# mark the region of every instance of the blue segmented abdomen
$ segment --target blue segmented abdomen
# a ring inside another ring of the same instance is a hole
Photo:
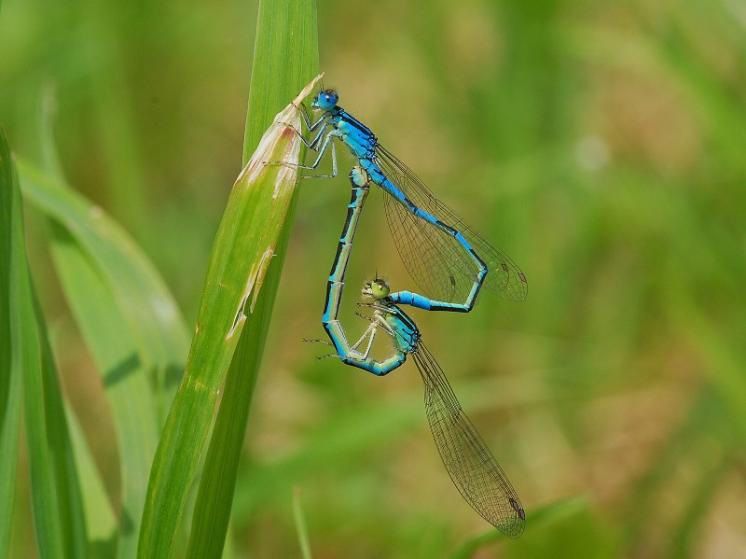
[[[419,294],[408,291],[400,291],[391,294],[389,297],[394,304],[402,304],[411,306],[425,310],[432,310],[431,300],[430,299]]]
[[[346,270],[348,265],[355,233],[368,191],[367,177],[353,169],[350,175],[352,184],[351,199],[348,205],[347,215],[339,241],[337,251],[328,280],[326,298],[322,319],[323,326],[332,343],[339,358],[346,364],[354,366],[369,372],[377,376],[383,376],[401,366],[407,359],[407,353],[397,347],[394,354],[383,360],[379,361],[369,357],[355,354],[351,348],[345,332],[338,318],[341,301],[344,288]]]
[[[365,169],[369,176],[372,182],[382,187],[386,192],[392,196],[405,206],[409,208],[411,212],[421,219],[434,225],[443,225],[435,216],[414,205],[412,201],[408,199],[400,187],[395,184],[381,169],[371,158],[362,158],[359,162],[361,167]]]
[[[367,172],[371,181],[382,187],[401,202],[405,202],[406,198],[402,191],[388,178],[380,167],[376,164],[372,158],[364,156],[359,159],[360,166]]]
[[[405,304],[426,310],[453,312],[470,312],[487,275],[488,269],[484,262],[476,253],[464,235],[450,225],[443,222],[436,216],[415,205],[397,185],[389,178],[372,158],[359,159],[359,164],[368,174],[371,181],[378,185],[405,207],[410,213],[435,227],[455,240],[470,255],[475,267],[476,276],[470,291],[463,303],[457,303],[439,300],[409,292],[399,292],[392,294],[392,302]]]

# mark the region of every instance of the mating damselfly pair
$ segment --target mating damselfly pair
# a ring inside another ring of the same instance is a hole
[[[350,173],[352,196],[329,279],[322,322],[339,359],[344,363],[381,376],[398,368],[411,356],[424,382],[426,415],[438,450],[451,479],[467,502],[484,518],[507,535],[517,536],[524,530],[525,514],[515,490],[460,405],[442,370],[424,343],[416,323],[400,307],[409,306],[425,310],[468,313],[472,309],[483,286],[513,300],[524,300],[527,290],[526,277],[513,261],[478,235],[428,189],[410,169],[380,145],[372,131],[338,105],[338,96],[334,90],[322,90],[313,98],[312,109],[321,115],[315,122],[304,105],[302,113],[308,134],[297,131],[306,146],[316,154],[312,163],[298,167],[316,171],[327,152],[331,157],[331,176],[338,174],[335,142],[342,141],[358,161]],[[391,291],[386,281],[378,277],[366,283],[362,290],[363,306],[371,310],[369,326],[355,343],[350,343],[339,319],[345,277],[359,220],[371,182],[384,190],[387,221],[400,256],[421,291]],[[392,354],[381,360],[371,357],[373,343],[380,331],[392,339]]]

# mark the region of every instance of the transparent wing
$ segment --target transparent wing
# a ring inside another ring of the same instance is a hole
[[[391,197],[386,196],[386,215],[397,248],[409,272],[422,290],[430,297],[448,300],[467,294],[476,278],[478,268],[455,239],[411,214],[406,207]],[[376,149],[376,161],[384,172],[407,196],[415,205],[429,212],[448,225],[460,231],[489,269],[484,285],[511,300],[524,300],[527,293],[526,277],[517,265],[504,253],[494,247],[474,231],[443,203],[437,199],[418,177],[402,162],[379,144]]]
[[[467,502],[486,520],[508,536],[517,537],[523,532],[525,521],[525,513],[515,491],[501,468],[461,407],[442,370],[427,348],[421,342],[413,357],[424,383],[426,413],[435,442],[444,464],[454,484]]]
[[[412,214],[395,197],[386,195],[384,199],[385,211],[390,230],[398,252],[408,271],[424,294],[432,298],[452,302],[465,301],[480,270],[467,251],[462,248],[454,238],[438,228]]]

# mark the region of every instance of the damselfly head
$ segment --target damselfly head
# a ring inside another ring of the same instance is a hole
[[[390,288],[387,282],[381,278],[376,278],[365,283],[362,289],[362,294],[364,297],[368,297],[376,301],[384,299],[390,294]]]
[[[339,98],[337,92],[332,89],[322,89],[314,98],[312,104],[312,108],[324,111],[331,111],[337,104]]]

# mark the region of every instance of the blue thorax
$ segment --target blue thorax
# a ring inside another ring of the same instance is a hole
[[[386,304],[386,312],[385,320],[394,332],[394,342],[398,350],[408,353],[413,353],[417,349],[420,338],[420,332],[412,319],[403,311],[398,306],[391,304]]]
[[[335,107],[327,111],[325,115],[328,121],[338,132],[340,138],[349,148],[354,156],[359,159],[369,159],[373,157],[378,142],[376,137],[370,129],[339,106]]]

